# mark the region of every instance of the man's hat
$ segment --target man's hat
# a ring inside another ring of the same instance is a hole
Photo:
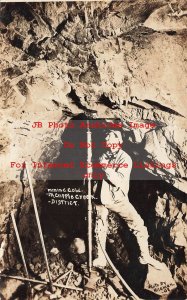
[[[112,130],[114,129],[110,130],[109,130],[107,134],[107,135],[111,133],[113,133],[115,136],[116,137],[118,138],[120,144],[124,143],[123,142],[121,131],[117,130]]]

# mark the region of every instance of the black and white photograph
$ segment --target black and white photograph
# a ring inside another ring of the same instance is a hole
[[[157,300],[187,300],[187,80],[187,4],[186,0],[58,1],[18,1],[0,1],[0,168],[1,172],[0,191],[0,300]]]

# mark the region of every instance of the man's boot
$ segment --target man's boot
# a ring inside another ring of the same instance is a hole
[[[163,270],[161,269],[165,268],[165,264],[158,261],[152,257],[151,256],[149,252],[149,250],[147,238],[139,234],[136,235],[138,244],[139,244],[140,250],[139,262],[142,264],[149,264],[159,270]]]

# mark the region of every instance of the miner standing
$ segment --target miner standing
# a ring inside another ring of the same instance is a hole
[[[110,164],[109,163],[117,165],[127,163],[129,168],[108,168],[110,167],[103,168],[105,178],[102,182],[100,197],[102,205],[96,205],[97,216],[96,219],[96,227],[95,229],[98,253],[97,258],[93,262],[94,267],[104,267],[106,264],[106,259],[102,250],[106,248],[106,242],[108,226],[108,209],[118,214],[126,223],[129,229],[135,236],[140,249],[140,253],[139,260],[141,264],[149,264],[158,269],[162,269],[163,264],[152,258],[149,253],[148,242],[148,232],[141,217],[130,202],[128,196],[130,179],[130,175],[132,167],[132,160],[128,154],[120,148],[115,148],[111,147],[100,157],[100,163]],[[106,135],[106,142],[109,144],[113,144],[118,143],[123,144],[122,136],[120,131],[112,130]]]

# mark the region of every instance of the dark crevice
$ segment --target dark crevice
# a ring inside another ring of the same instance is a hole
[[[59,102],[53,99],[52,98],[52,102],[58,107],[60,106]]]
[[[24,4],[25,6],[25,11],[29,12],[30,14],[30,19],[32,15],[32,18],[31,20],[35,19],[34,20],[33,22],[37,22],[35,23],[39,25],[42,23],[46,23],[44,24],[47,25],[50,31],[52,31],[52,27],[50,23],[47,18],[43,12],[43,11],[40,10],[40,18],[37,12],[35,11],[34,4],[32,3],[26,3]],[[44,6],[43,9],[44,11]]]
[[[155,33],[156,33],[160,32],[155,30],[154,29],[143,26],[133,26],[130,28],[125,32],[124,32],[117,37],[120,37],[130,41],[134,41],[134,42],[138,39],[136,38],[140,38],[146,35],[151,35]]]
[[[25,80],[20,80],[17,84],[17,86],[20,92],[23,96],[26,96],[28,91],[27,84],[26,86]]]
[[[49,37],[46,37],[44,38],[38,42],[38,44],[39,46],[46,41]]]
[[[110,98],[104,95],[106,94],[102,94],[98,102],[103,104],[112,109],[116,109],[119,107],[116,105],[117,104],[113,102],[109,99]]]
[[[28,3],[19,3],[18,10],[19,14],[23,16],[24,16],[25,19],[30,22],[31,21],[34,19],[33,13],[31,12],[30,7],[26,4]]]
[[[27,285],[20,285],[16,290],[11,296],[9,299],[9,300],[13,300],[17,299],[22,300],[28,299],[27,289]]]
[[[16,216],[16,220],[18,224],[19,221],[22,207],[22,205],[25,199],[24,197],[25,185],[23,179],[24,181],[24,170],[22,170],[20,175],[20,179],[22,187],[22,194],[20,198],[20,200],[17,207]]]
[[[14,5],[12,3],[10,4],[11,3],[7,4],[2,8],[2,6],[1,8],[2,4],[0,4],[1,11],[0,20],[6,27],[8,25],[13,21],[14,17],[12,16],[12,12],[14,9]]]
[[[75,2],[67,2],[68,11],[69,9],[70,11],[72,7],[73,8],[75,4]]]
[[[13,47],[18,47],[16,48],[22,49],[23,45],[23,41],[21,37],[17,35],[15,35],[13,40],[10,40],[10,42]]]
[[[3,69],[3,73],[2,71],[3,75],[8,75],[11,79],[21,75],[23,74],[20,69],[16,66],[14,68],[10,67],[4,70]]]
[[[11,255],[9,250],[10,246],[10,241],[11,225],[11,220],[10,213],[8,219],[6,226],[7,242],[7,244],[5,250],[5,258],[7,261],[7,263],[10,267],[11,265]]]
[[[172,109],[159,103],[155,101],[146,99],[146,100],[143,101],[145,102],[153,106],[153,107],[169,113],[172,114],[179,116],[185,117],[184,116]]]
[[[0,32],[3,34],[7,33],[8,30],[6,28],[2,28],[1,27]]]
[[[29,45],[29,46],[27,51],[29,55],[35,58],[36,58],[40,55],[41,49],[38,45],[33,42]]]
[[[169,30],[171,31],[166,31],[167,34],[172,36],[177,34],[177,32],[175,31]]]
[[[87,108],[83,105],[82,104],[79,97],[77,96],[76,91],[72,88],[71,87],[71,91],[68,95],[73,101],[73,103],[77,105],[78,108],[85,110],[87,110]]]
[[[66,19],[62,21],[56,28],[57,35],[58,33],[59,35],[62,31],[63,30],[64,30],[66,25],[69,20],[70,19]]]
[[[68,18],[64,20],[56,27],[55,31],[56,31],[55,37],[56,36],[61,33],[62,33],[62,32],[65,28],[67,23],[69,22],[73,22],[73,20],[71,14],[68,14],[67,17]]]
[[[84,12],[79,12],[78,14],[80,18],[84,25],[86,23],[85,16]]]

